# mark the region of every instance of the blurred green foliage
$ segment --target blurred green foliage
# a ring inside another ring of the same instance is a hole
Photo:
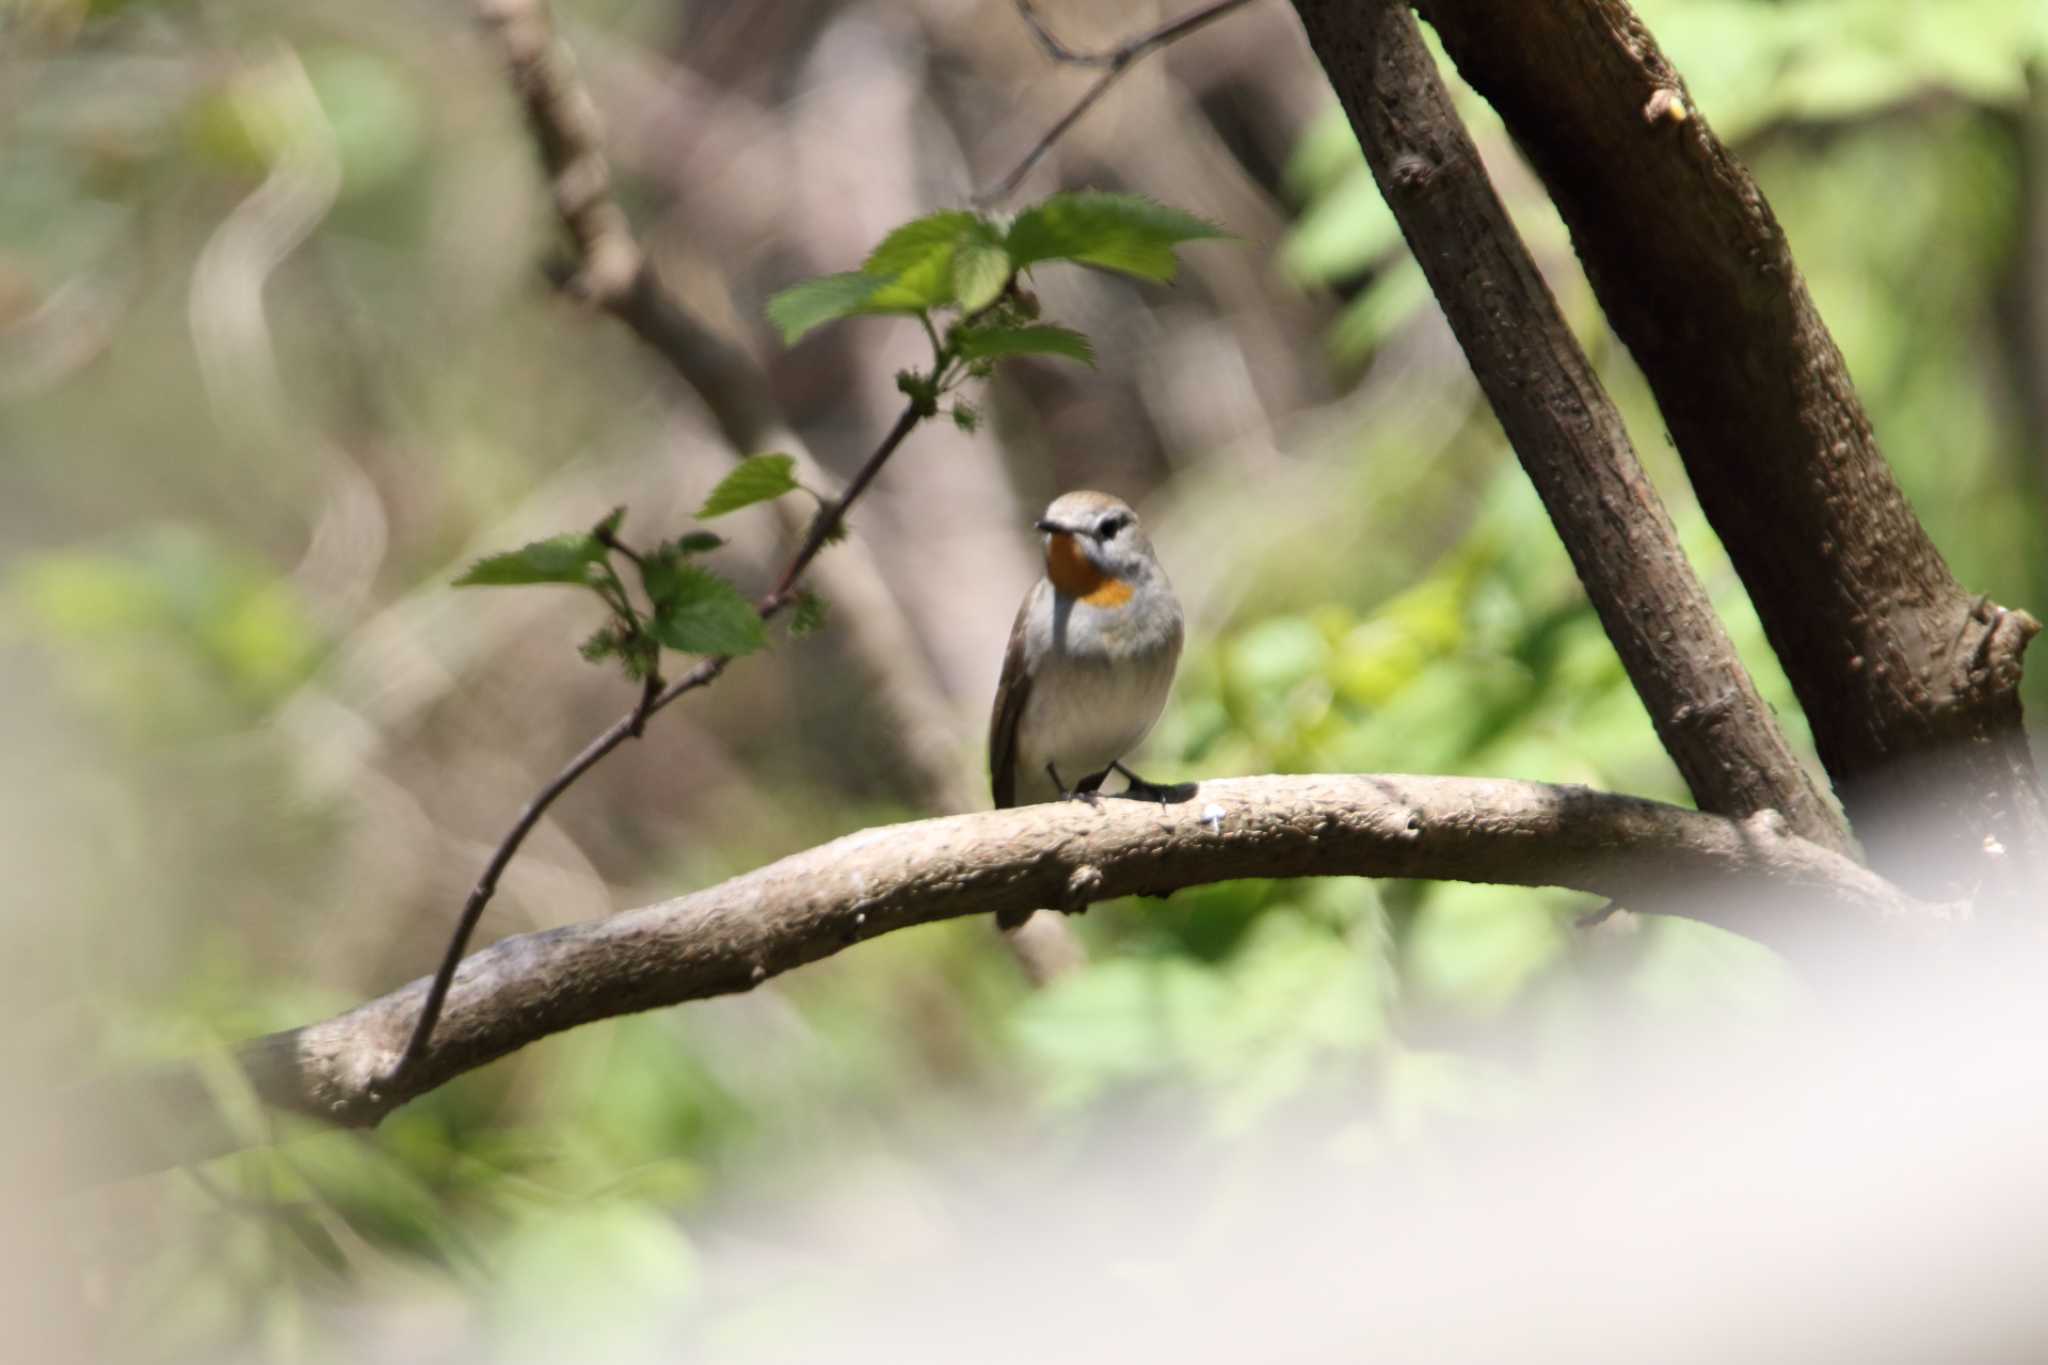
[[[9,617],[19,632],[50,647],[67,692],[104,723],[132,728],[137,739],[208,735],[273,705],[306,676],[320,654],[321,637],[296,596],[269,567],[237,554],[186,527],[157,527],[118,548],[61,550],[17,560],[8,577]]]
[[[620,446],[661,431],[631,339],[554,314],[529,286],[535,233],[494,221],[508,165],[525,164],[510,112],[478,151],[476,95],[372,30],[193,5],[45,3],[12,12],[57,55],[0,144],[0,322],[28,318],[78,273],[112,278],[135,311],[77,387],[0,409],[9,483],[0,645],[75,735],[15,722],[4,737],[21,770],[50,775],[5,795],[30,848],[12,893],[59,946],[24,946],[27,1015],[102,1066],[177,1055],[329,1013],[422,960],[386,945],[401,909],[437,936],[503,811],[489,805],[562,756],[528,695],[489,744],[515,753],[440,805],[374,785],[336,791],[280,733],[350,680],[350,636],[317,608],[293,554],[324,473],[310,442],[249,450],[216,423],[185,343],[188,267],[224,215],[309,137],[332,147],[343,187],[310,269],[269,283],[278,307],[320,322],[279,336],[280,363],[320,425],[398,432],[377,477],[406,494],[391,588],[429,575],[557,470],[533,451],[577,451],[600,422]],[[892,935],[744,997],[612,1022],[549,1041],[410,1105],[373,1134],[320,1133],[80,1206],[74,1250],[116,1287],[108,1339],[152,1359],[215,1359],[238,1342],[279,1358],[320,1358],[350,1292],[376,1290],[473,1313],[499,1356],[536,1360],[601,1349],[632,1308],[689,1307],[703,1286],[695,1226],[727,1191],[772,1185],[800,1204],[830,1178],[832,1155],[936,1141],[976,1120],[1052,1135],[1135,1101],[1189,1107],[1199,1141],[1228,1144],[1333,1090],[1371,1094],[1367,1148],[1426,1142],[1442,1118],[1508,1104],[1532,1071],[1585,1063],[1590,970],[1643,1011],[1768,1015],[1799,989],[1761,949],[1697,925],[1644,921],[1581,933],[1582,896],[1350,880],[1238,883],[1097,908],[1080,921],[1095,965],[1050,991],[1028,992],[982,923]],[[2016,606],[2048,602],[2040,474],[2022,428],[2001,329],[2022,207],[2014,128],[2025,60],[2048,52],[2048,6],[1983,0],[1919,7],[1882,0],[1646,0],[1640,5],[1712,122],[1758,170],[1910,496],[1965,582]],[[1246,589],[1216,630],[1194,638],[1148,760],[1155,777],[1389,769],[1576,781],[1677,800],[1684,795],[1527,485],[1461,377],[1425,394],[1464,413],[1437,449],[1417,449],[1400,413],[1349,424],[1316,472],[1347,527],[1244,562]],[[1432,322],[1433,305],[1335,112],[1308,129],[1286,175],[1300,210],[1275,262],[1290,282],[1351,297],[1326,336],[1343,376],[1363,376]],[[922,812],[813,780],[802,754],[762,758],[773,799],[720,814],[621,896],[704,882],[847,829]],[[1687,493],[1638,377],[1597,331],[1581,285],[1561,282],[1759,685],[1803,745],[1803,725],[1744,596]],[[276,39],[297,54],[313,103],[268,64],[159,63],[95,37],[94,23],[142,25],[148,51]],[[381,741],[392,765],[437,766],[464,709],[429,704]],[[1503,177],[1512,208],[1545,261],[1565,262],[1565,233],[1526,182]],[[365,376],[336,336],[403,334],[425,359]],[[487,670],[519,681],[533,657],[574,648],[555,620]],[[944,273],[954,297],[984,298],[991,274],[951,235]],[[1489,155],[1511,167],[1496,121],[1459,92]],[[259,1136],[264,1119],[222,1074],[220,1103]],[[497,929],[531,928],[531,905],[511,896]],[[428,649],[393,673],[408,685],[439,666]]]

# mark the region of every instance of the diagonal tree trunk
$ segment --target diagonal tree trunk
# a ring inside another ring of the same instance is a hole
[[[1550,513],[1592,602],[1659,734],[1701,808],[1738,817],[1775,809],[1804,837],[1839,851],[1852,846],[1842,819],[1792,752],[1686,558],[1669,515],[1640,465],[1623,423],[1502,205],[1404,4],[1383,0],[1361,4],[1302,1],[1297,7],[1340,95],[1383,195],[1394,212],[1483,390]]]
[[[1927,895],[2023,889],[2048,840],[2042,795],[2022,725],[2018,688],[2023,649],[2040,627],[2029,615],[1992,606],[1958,584],[1891,477],[1834,342],[1815,310],[1782,232],[1754,180],[1715,136],[1650,34],[1622,0],[1429,0],[1419,5],[1464,77],[1497,108],[1558,206],[1606,315],[1647,376],[1706,513],[1728,549],[1811,722],[1820,755],[1875,866]],[[1384,4],[1300,2],[1312,43],[1347,106],[1370,95],[1356,53]]]

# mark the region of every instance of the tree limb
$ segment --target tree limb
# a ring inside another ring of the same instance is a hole
[[[424,979],[323,1022],[248,1042],[234,1057],[257,1097],[272,1106],[347,1126],[370,1126],[404,1102],[538,1039],[593,1021],[751,988],[770,977],[896,929],[953,917],[1054,904],[1077,911],[1096,901],[1250,877],[1354,876],[1432,878],[1579,889],[1725,924],[1796,953],[1812,950],[1810,935],[1838,928],[1861,942],[1938,926],[1950,911],[1914,902],[1848,859],[1795,837],[1770,813],[1741,822],[1632,797],[1533,782],[1443,777],[1337,775],[1249,777],[1206,782],[1170,805],[1122,799],[1037,805],[870,829],[786,858],[703,891],[602,920],[504,939],[463,962],[430,1049],[393,1083],[385,1083],[429,986]],[[147,1077],[105,1077],[58,1099],[55,1142],[107,1144],[91,1158],[98,1179],[219,1154],[249,1141],[224,1126],[194,1064]]]
[[[1892,478],[1834,341],[1817,313],[1782,231],[1754,179],[1716,136],[1652,36],[1623,0],[1429,0],[1421,5],[1462,75],[1492,103],[1551,193],[1605,313],[1647,377],[1703,507],[1738,570],[1811,723],[1819,753],[1875,864],[1927,895],[1993,882],[2025,885],[2047,865],[2048,817],[2021,721],[2021,654],[2039,626],[2029,615],[1992,607],[1957,583]],[[1940,774],[1948,818],[1930,841],[1925,806],[1901,798]]]
[[[1662,739],[1701,808],[1739,817],[1775,808],[1803,838],[1840,851],[1851,847],[1843,820],[1793,753],[1745,668],[1682,549],[1667,511],[1642,469],[1620,417],[1497,196],[1405,5],[1391,0],[1297,0],[1309,36],[1343,102],[1371,168],[1502,426],[1544,502],[1604,627]]]

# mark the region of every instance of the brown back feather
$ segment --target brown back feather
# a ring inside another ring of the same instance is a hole
[[[998,810],[1016,805],[1017,730],[1031,689],[1031,680],[1024,667],[1025,624],[1034,592],[1028,595],[1019,610],[1008,644],[994,701],[989,732],[989,759],[994,807]]]

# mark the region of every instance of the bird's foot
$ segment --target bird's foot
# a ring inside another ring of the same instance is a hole
[[[1161,804],[1167,804],[1179,795],[1181,788],[1176,785],[1165,785],[1149,782],[1118,762],[1111,765],[1111,769],[1123,775],[1129,784],[1121,795],[1127,798],[1154,801]]]

